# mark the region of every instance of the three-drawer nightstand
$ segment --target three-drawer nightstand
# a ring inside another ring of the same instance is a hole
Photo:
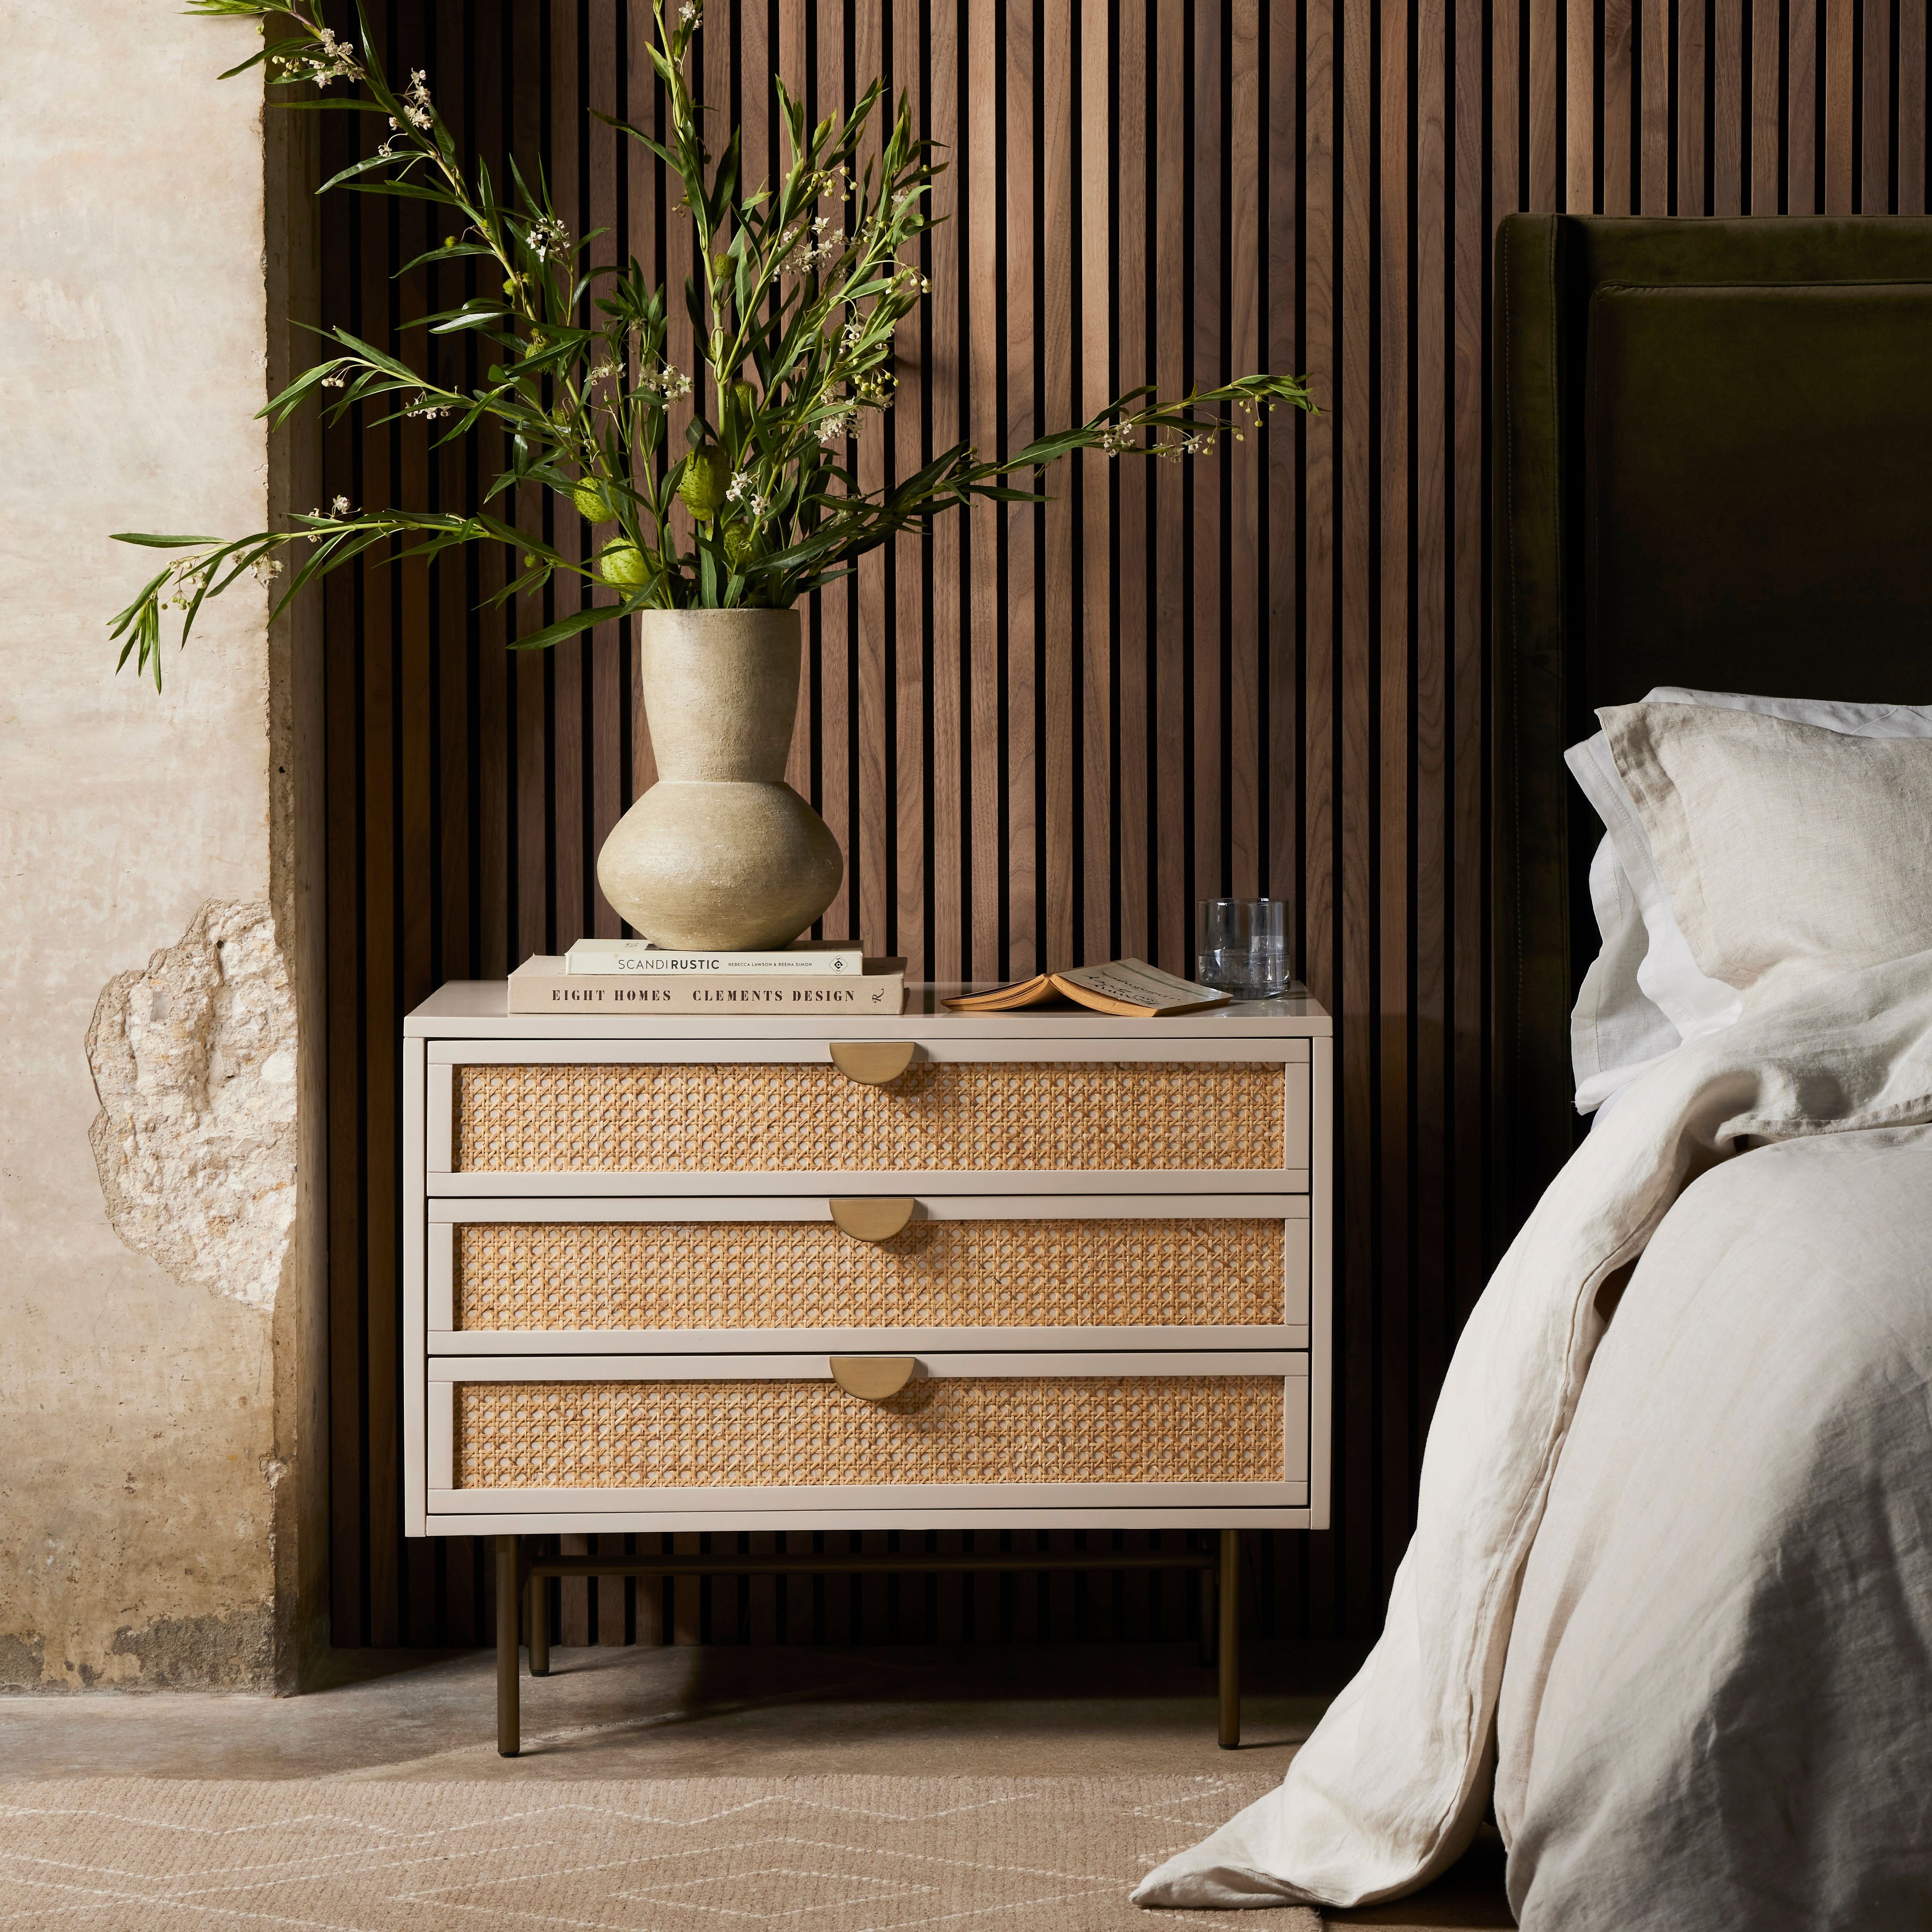
[[[519,1539],[553,1532],[1133,1527],[1218,1528],[1219,1549],[1154,1560],[1218,1576],[1222,1742],[1238,1737],[1236,1528],[1326,1527],[1328,1514],[1332,1042],[1330,1018],[1305,994],[1176,1019],[1132,1021],[1066,1010],[958,1016],[920,986],[896,1018],[509,1017],[502,982],[448,984],[407,1018],[404,1035],[405,1500],[408,1533],[498,1538],[499,1749],[517,1751],[519,1615],[526,1588],[554,1574],[1121,1566],[1119,1556],[649,1558],[532,1556]],[[548,1670],[547,1592],[529,1590],[531,1669]]]

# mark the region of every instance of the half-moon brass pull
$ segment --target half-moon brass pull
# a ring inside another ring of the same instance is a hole
[[[917,1364],[914,1357],[830,1358],[830,1372],[834,1380],[847,1392],[867,1401],[882,1401],[899,1392],[912,1378]]]
[[[843,1232],[856,1239],[874,1243],[886,1240],[900,1232],[910,1222],[916,1203],[910,1197],[861,1197],[828,1201],[831,1218]]]
[[[849,1078],[857,1083],[875,1085],[887,1084],[901,1076],[911,1064],[916,1052],[915,1043],[908,1041],[830,1042],[829,1050],[832,1063]]]

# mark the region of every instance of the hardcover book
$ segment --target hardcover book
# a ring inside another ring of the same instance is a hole
[[[585,938],[575,942],[564,956],[568,974],[674,978],[712,976],[770,976],[782,974],[857,977],[864,964],[861,946],[851,943],[800,941],[789,946],[738,951],[720,951],[662,947],[645,940]]]
[[[758,1012],[835,1017],[841,1013],[897,1016],[904,1010],[904,959],[863,959],[860,971],[842,974],[706,974],[666,978],[571,973],[563,956],[533,956],[508,976],[508,1012],[647,1016],[735,1015]]]

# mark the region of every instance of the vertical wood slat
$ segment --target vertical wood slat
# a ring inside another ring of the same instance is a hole
[[[1925,202],[1926,0],[1414,0],[1375,9],[1321,0],[892,0],[889,9],[709,0],[699,51],[703,92],[743,121],[754,176],[783,163],[767,88],[776,69],[824,116],[880,70],[947,152],[926,255],[934,297],[904,331],[901,404],[856,457],[878,482],[964,440],[990,452],[1154,379],[1168,392],[1238,367],[1309,370],[1323,408],[1192,464],[1091,458],[1044,479],[1054,502],[949,518],[818,600],[791,772],[846,843],[853,869],[826,928],[982,978],[1119,950],[1186,969],[1195,892],[1269,890],[1292,898],[1298,967],[1341,1022],[1337,1528],[1257,1549],[1258,1614],[1279,1633],[1372,1632],[1408,1527],[1417,1457],[1448,1353],[1482,1280],[1486,915],[1488,275],[1494,220],[1517,205],[1663,212],[1919,211]],[[440,977],[502,974],[527,950],[619,925],[593,886],[597,846],[655,772],[624,625],[541,659],[507,661],[506,614],[479,610],[506,563],[492,548],[438,569],[344,573],[324,591],[323,716],[334,1641],[476,1642],[491,1614],[470,1546],[409,1546],[400,1534],[395,1035],[399,1015]],[[440,1],[370,13],[374,43],[394,65],[422,64],[476,152],[541,160],[560,213],[682,286],[688,242],[649,155],[581,113],[588,105],[663,131],[640,10],[614,0]],[[1016,1576],[587,1586],[561,1592],[560,1638],[610,1642],[1176,1639],[1192,1616],[1185,1582],[1130,1568],[1178,1532],[1120,1536],[1120,1571],[1081,1582]],[[337,194],[323,202],[323,320],[371,334],[476,290],[473,269],[394,284],[390,271],[429,235],[419,212]],[[498,448],[430,450],[422,425],[350,422],[322,437],[326,494],[454,506],[498,466]],[[330,172],[374,134],[332,115],[321,130]],[[475,376],[473,343],[404,346]],[[570,608],[562,589],[512,614],[522,628]],[[675,298],[672,359],[690,368],[690,329]],[[941,1546],[997,1547],[998,1534],[956,1532]],[[540,506],[564,545],[595,539]]]
[[[924,780],[931,844],[931,927],[926,936],[931,976],[950,981],[963,978],[966,949],[966,702],[964,518],[940,519],[932,530],[928,566],[931,757]],[[962,248],[963,171],[961,166],[962,19],[965,0],[938,0],[929,13],[926,130],[946,165],[929,201],[934,226],[926,239],[925,270],[933,286],[928,324],[926,405],[932,414],[927,447],[934,454],[968,439],[964,332],[962,323],[966,274]]]
[[[1077,178],[1079,218],[1079,392],[1071,404],[1083,420],[1097,414],[1116,394],[1112,344],[1114,238],[1115,106],[1108,0],[1080,0]],[[1083,880],[1084,933],[1070,936],[1068,950],[1092,959],[1114,955],[1115,843],[1126,823],[1114,817],[1113,780],[1117,770],[1114,707],[1117,684],[1114,656],[1114,571],[1079,569],[1081,634],[1077,655],[1081,681],[1082,841],[1078,861]],[[1080,459],[1078,557],[1108,556],[1113,544],[1114,508],[1111,494],[1119,460],[1090,452]]]
[[[1855,212],[1857,158],[1853,146],[1853,112],[1858,88],[1856,0],[1821,0],[1824,24],[1822,58],[1825,107],[1823,122],[1825,196],[1823,213],[1844,215]]]
[[[1339,470],[1330,423],[1316,421],[1306,429],[1304,482],[1305,508],[1301,532],[1305,590],[1303,754],[1306,805],[1301,834],[1301,976],[1332,1010],[1339,991],[1336,962],[1339,928],[1336,870],[1340,835],[1336,799],[1336,526]],[[1320,373],[1315,400],[1332,412],[1341,406],[1340,320],[1336,269],[1342,238],[1337,152],[1341,82],[1339,11],[1346,0],[1306,0],[1304,20],[1306,180],[1304,194],[1304,359],[1308,370]],[[1315,1628],[1332,1629],[1341,1624],[1341,1534],[1333,1531],[1324,1536],[1324,1561],[1310,1564],[1310,1616]],[[1337,1286],[1337,1319],[1346,1306],[1346,1292]],[[1337,1433],[1346,1413],[1346,1402],[1336,1402]],[[1339,1502],[1346,1478],[1335,1484]]]
[[[1640,186],[1638,205],[1634,212],[1648,216],[1664,216],[1671,213],[1670,179],[1671,52],[1670,0],[1638,0],[1640,17],[1637,38],[1641,69],[1639,140]]]
[[[1677,132],[1678,189],[1672,213],[1680,216],[1697,216],[1712,213],[1708,196],[1706,88],[1708,52],[1707,0],[1679,0],[1677,56],[1678,113]]]
[[[1260,438],[1244,427],[1223,445],[1220,499],[1225,508],[1226,683],[1223,710],[1229,749],[1226,789],[1229,836],[1220,889],[1243,897],[1263,895],[1268,803],[1264,783],[1269,725],[1264,693],[1269,659],[1260,526],[1262,502]],[[1231,10],[1231,36],[1224,55],[1228,121],[1226,133],[1229,195],[1223,214],[1226,299],[1225,374],[1231,376],[1268,365],[1262,304],[1268,254],[1263,238],[1260,113],[1267,79],[1260,42],[1259,8],[1243,0]]]
[[[1822,70],[1820,61],[1818,0],[1787,0],[1787,29],[1784,50],[1786,64],[1784,188],[1786,212],[1814,214],[1822,209],[1818,169],[1822,152],[1818,108]]]
[[[895,761],[884,808],[891,814],[894,863],[881,917],[885,922],[881,950],[905,956],[909,976],[928,977],[926,883],[927,654],[924,622],[926,561],[922,548],[908,544],[902,554],[896,545],[884,557],[891,576]],[[892,412],[894,481],[913,475],[935,452],[923,416],[928,355],[925,344],[932,320],[929,304],[917,311],[901,326],[900,352],[906,372],[902,404]],[[892,16],[893,61],[892,100],[908,100],[917,126],[926,124],[928,99],[920,8],[916,0],[895,0]]]
[[[1897,190],[1894,213],[1919,215],[1927,211],[1925,112],[1928,74],[1926,0],[1898,0],[1898,70],[1897,78]]]
[[[1113,512],[1107,575],[1119,586],[1116,609],[1118,839],[1110,858],[1118,878],[1116,923],[1122,956],[1152,958],[1152,884],[1149,860],[1151,818],[1150,718],[1153,549],[1149,520],[1150,476],[1148,464],[1130,458],[1108,465]],[[1113,133],[1117,160],[1112,228],[1112,362],[1106,383],[1110,398],[1144,379],[1151,355],[1148,337],[1151,212],[1147,196],[1151,130],[1148,0],[1121,0],[1114,18],[1117,57]]]
[[[1750,164],[1748,212],[1759,215],[1780,212],[1780,190],[1784,173],[1784,133],[1780,124],[1784,52],[1780,25],[1780,0],[1750,0],[1751,96],[1748,108],[1750,134]]]
[[[1076,914],[1082,856],[1076,840],[1077,652],[1073,625],[1076,546],[1072,473],[1069,465],[1046,484],[1052,499],[1041,514],[1041,628],[1038,644],[1040,797],[1045,814],[1038,829],[1035,874],[1042,886],[1036,958],[1048,968],[1076,955]],[[1039,428],[1075,419],[1073,290],[1076,199],[1072,6],[1070,3],[1043,10],[1037,46],[1040,201],[1034,224],[1048,243],[1039,255]]]
[[[1016,978],[1030,975],[1047,963],[1039,959],[1036,714],[1039,694],[1040,510],[1031,504],[1014,504],[1004,516],[1000,698],[1004,784],[1004,969]],[[1042,130],[1036,127],[1035,14],[1030,0],[1004,0],[1000,23],[1004,68],[998,87],[1004,112],[998,162],[1001,189],[1004,326],[998,412],[1001,454],[1010,454],[1040,433],[1042,362],[1036,282],[1040,238],[1035,229],[1035,162]]]
[[[1154,818],[1150,942],[1162,959],[1178,958],[1186,918],[1186,860],[1191,813],[1187,789],[1186,665],[1189,652],[1186,562],[1190,532],[1185,522],[1185,478],[1174,464],[1161,458],[1147,480],[1154,526],[1150,728]],[[1178,394],[1185,390],[1184,309],[1190,171],[1160,161],[1186,151],[1186,14],[1178,0],[1151,0],[1148,65],[1153,85],[1150,133],[1156,160],[1150,192],[1148,276],[1152,286],[1152,339],[1148,345],[1148,374],[1162,394]]]
[[[886,616],[886,559],[882,549],[865,556],[848,586],[852,593],[848,615],[856,674],[856,715],[852,721],[856,781],[856,916],[851,930],[873,956],[888,952],[888,885],[898,830],[886,802],[890,777],[886,690],[892,640]],[[854,94],[863,86],[863,76],[884,74],[884,8],[873,5],[854,12],[847,52]],[[882,418],[862,419],[856,472],[862,491],[875,497],[885,488],[889,458],[886,444],[895,437],[898,413],[896,410]],[[879,110],[874,110],[854,157],[856,175],[876,169],[884,141]]]
[[[1192,769],[1184,788],[1193,832],[1184,855],[1184,898],[1178,912],[1183,930],[1167,944],[1185,953],[1192,941],[1193,901],[1228,892],[1222,834],[1228,776],[1222,760],[1225,692],[1221,656],[1232,640],[1224,615],[1227,586],[1221,479],[1234,446],[1223,441],[1210,454],[1177,466],[1191,513],[1186,542],[1192,594],[1188,601],[1188,622],[1195,644],[1190,694],[1192,706]],[[1193,151],[1222,158],[1220,164],[1195,167],[1188,217],[1186,284],[1192,296],[1185,339],[1187,388],[1210,386],[1223,380],[1222,335],[1226,310],[1222,236],[1224,130],[1221,110],[1222,47],[1219,10],[1198,7],[1192,10],[1190,98]]]
[[[1595,158],[1598,127],[1596,94],[1601,73],[1594,56],[1596,19],[1600,10],[1606,14],[1605,39],[1612,38],[1607,14],[1619,0],[1605,0],[1600,10],[1596,0],[1566,0],[1564,52],[1564,197],[1561,206],[1574,214],[1599,212]]]
[[[970,927],[964,951],[968,977],[996,980],[1011,970],[1004,952],[1001,932],[1004,838],[1000,747],[1003,699],[999,680],[1003,592],[998,566],[1003,521],[997,505],[977,501],[964,514],[970,604],[968,712],[970,806],[966,825]],[[969,312],[966,375],[968,440],[982,453],[1002,447],[1000,304],[994,295],[1002,274],[1000,180],[1004,162],[998,145],[1000,46],[996,0],[969,0],[964,48],[966,87],[963,190],[968,205],[961,286]]]
[[[1597,211],[1607,214],[1627,214],[1636,212],[1638,196],[1634,192],[1631,117],[1636,28],[1633,0],[1604,0],[1602,8],[1602,51],[1599,82],[1601,98],[1600,138],[1602,160]]]
[[[1892,203],[1891,182],[1891,40],[1894,0],[1864,0],[1863,8],[1863,46],[1859,50],[1857,83],[1861,98],[1858,205],[1860,212],[1880,214],[1891,212]]]
[[[854,809],[855,776],[851,767],[851,731],[854,700],[850,614],[854,580],[848,578],[830,585],[809,601],[816,608],[812,650],[819,756],[818,783],[812,800],[846,854],[845,876],[822,922],[824,937],[849,940],[860,936],[857,902],[864,854],[859,845],[863,820]],[[845,40],[838,9],[826,8],[818,15],[817,44],[812,49],[808,125],[831,115],[842,116],[846,107]],[[849,466],[855,454],[849,439],[842,456]]]

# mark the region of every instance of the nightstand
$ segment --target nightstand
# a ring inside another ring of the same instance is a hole
[[[558,1574],[716,1574],[735,1570],[1119,1568],[1118,1556],[616,1558],[532,1556],[518,1540],[547,1532],[1131,1527],[1219,1529],[1218,1550],[1172,1553],[1166,1565],[1219,1571],[1222,1743],[1238,1738],[1237,1528],[1325,1527],[1328,1520],[1331,1026],[1305,994],[1189,1018],[1136,1022],[1066,1010],[958,1016],[920,986],[895,1018],[824,1020],[508,1016],[502,982],[448,984],[405,1022],[406,1520],[409,1533],[498,1538],[500,1749],[518,1749],[518,1615],[526,1583]],[[548,1667],[542,1590],[531,1591],[531,1667]]]

